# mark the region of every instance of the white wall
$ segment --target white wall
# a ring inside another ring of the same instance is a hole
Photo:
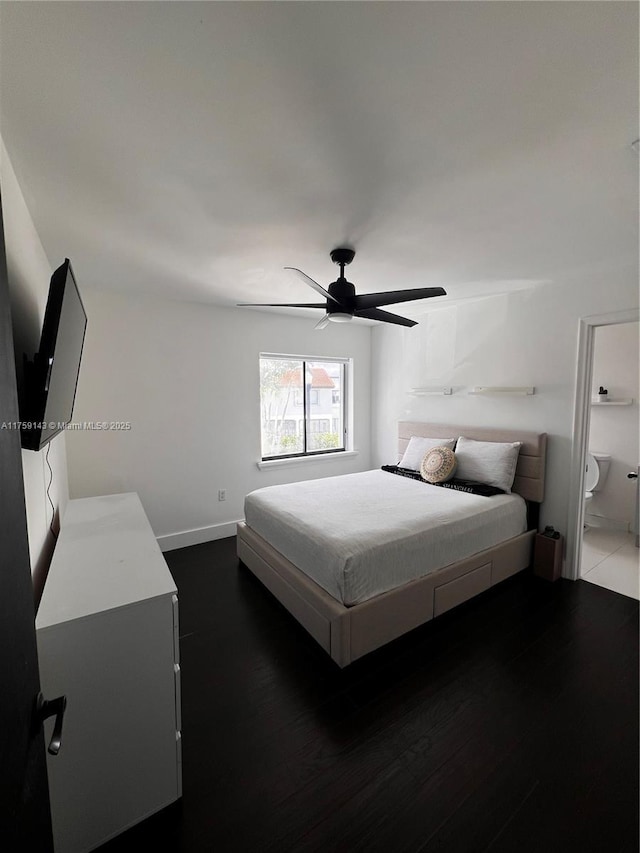
[[[49,263],[32,220],[6,149],[0,138],[0,177],[9,287],[19,389],[22,381],[22,358],[24,352],[31,358],[38,349],[52,268]],[[46,452],[22,451],[23,472],[31,565],[32,573],[42,582],[54,544],[49,528],[52,518],[52,511],[47,496],[47,488],[51,476],[45,459]],[[49,460],[53,473],[49,494],[57,511],[62,514],[68,498],[67,472],[64,435],[60,435],[49,444]],[[64,247],[61,247],[60,262],[64,261]]]
[[[370,468],[370,351],[371,327],[356,324],[313,331],[314,318],[296,318],[244,309],[223,308],[92,291],[82,291],[88,317],[87,333],[73,421],[131,421],[132,429],[126,432],[79,431],[66,433],[71,497],[78,497],[132,491],[137,491],[163,548],[177,547],[235,533],[233,522],[243,517],[243,496],[253,489],[279,483],[363,470]],[[266,470],[256,468],[260,455],[259,352],[342,356],[354,358],[356,457],[309,462]],[[217,501],[218,489],[227,489],[227,502]]]
[[[559,275],[549,283],[508,294],[491,296],[477,301],[466,300],[446,309],[433,309],[421,318],[420,325],[408,330],[382,326],[374,328],[372,339],[373,399],[373,466],[396,460],[396,421],[402,419],[519,428],[545,432],[549,435],[545,502],[542,507],[541,525],[551,524],[566,534],[572,438],[573,399],[575,390],[578,323],[580,317],[638,307],[637,246],[631,248],[628,262],[611,269]],[[476,385],[535,386],[535,396],[504,398],[467,396],[467,390]],[[451,396],[410,396],[407,388],[429,385],[453,386],[457,391]]]
[[[597,394],[600,385],[604,385],[612,399],[633,398],[632,406],[592,406],[590,415],[589,445],[590,449],[610,454],[612,458],[608,476],[603,488],[596,491],[589,507],[589,520],[594,521],[593,516],[601,517],[605,525],[626,527],[631,524],[635,507],[636,481],[627,479],[627,473],[635,469],[640,461],[639,410],[639,323],[596,327],[593,369],[593,395]]]

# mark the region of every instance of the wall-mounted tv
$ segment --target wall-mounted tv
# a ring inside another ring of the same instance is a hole
[[[86,314],[69,259],[65,259],[64,263],[55,270],[51,278],[39,349],[32,361],[25,361],[24,389],[21,411],[21,442],[23,448],[37,451],[41,449],[71,422],[87,321]]]

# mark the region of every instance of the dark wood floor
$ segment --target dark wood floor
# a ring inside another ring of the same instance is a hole
[[[235,557],[235,538],[175,551],[166,555],[180,592],[183,690],[183,800],[101,848],[101,853],[148,850],[283,853],[287,851],[392,851],[396,853],[473,853],[486,850],[525,853],[635,853],[638,849],[638,602],[588,583],[563,581],[552,585],[522,573],[341,672]]]

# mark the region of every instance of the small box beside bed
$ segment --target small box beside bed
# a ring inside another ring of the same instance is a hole
[[[246,522],[238,524],[238,556],[316,640],[341,668],[530,565],[537,524],[537,509],[544,496],[546,434],[427,423],[403,422],[399,423],[399,455],[404,455],[412,436],[446,439],[461,437],[483,442],[521,442],[511,495],[480,497],[377,470],[261,489],[246,497]]]

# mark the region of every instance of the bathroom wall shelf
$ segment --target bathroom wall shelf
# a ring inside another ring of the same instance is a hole
[[[604,402],[596,400],[592,400],[591,403],[592,406],[604,406],[608,407],[617,406],[625,406],[632,405],[634,401],[633,398],[621,398],[619,399],[612,399],[608,401]]]

